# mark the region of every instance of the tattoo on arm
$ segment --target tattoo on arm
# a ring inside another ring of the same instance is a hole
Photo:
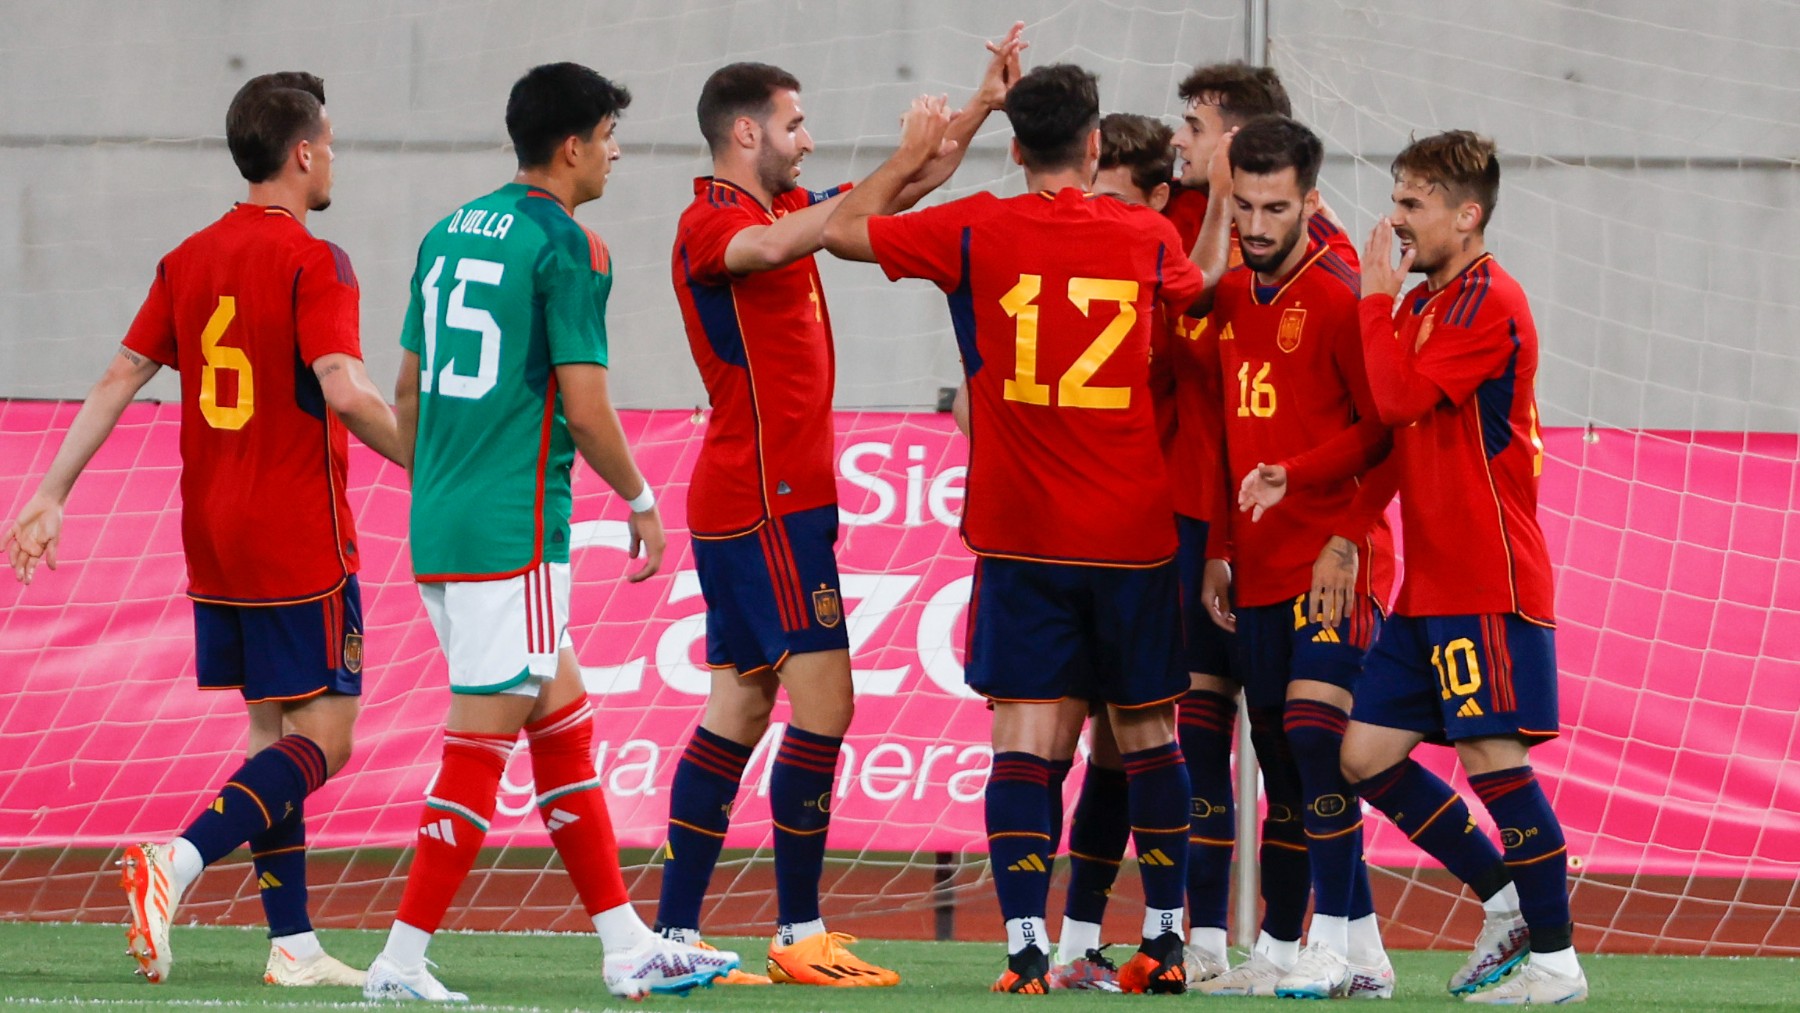
[[[330,375],[344,368],[343,363],[333,363],[317,371],[317,375],[321,380]]]
[[[136,367],[140,367],[146,363],[146,358],[127,348],[120,348],[120,354],[125,357],[132,366]]]

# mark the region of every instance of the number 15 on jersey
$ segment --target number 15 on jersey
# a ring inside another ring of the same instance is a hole
[[[499,373],[502,333],[490,311],[467,305],[465,296],[470,285],[499,286],[504,273],[504,265],[494,261],[471,258],[458,258],[452,271],[455,284],[443,313],[443,327],[479,334],[478,367],[473,375],[456,372],[453,354],[440,364],[437,359],[439,315],[441,296],[439,285],[446,266],[446,257],[438,256],[422,281],[424,354],[421,365],[421,390],[464,399],[480,399],[495,387]]]

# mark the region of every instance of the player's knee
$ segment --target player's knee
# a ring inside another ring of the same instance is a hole
[[[1370,779],[1381,773],[1392,765],[1362,749],[1353,749],[1351,742],[1346,742],[1339,755],[1340,771],[1347,782],[1353,786]]]

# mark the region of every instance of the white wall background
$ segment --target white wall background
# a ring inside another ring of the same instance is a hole
[[[965,98],[985,59],[981,41],[1027,19],[1033,62],[1072,59],[1100,72],[1106,109],[1178,115],[1175,85],[1192,64],[1244,56],[1244,0],[1065,0],[976,5],[945,0],[608,0],[604,2],[161,0],[0,1],[0,396],[79,398],[113,352],[163,252],[222,212],[244,190],[222,145],[224,109],[239,83],[255,73],[300,67],[324,75],[339,141],[335,205],[310,225],[348,250],[362,279],[364,343],[377,382],[391,384],[412,253],[423,230],[457,204],[510,178],[502,114],[509,84],[533,63],[574,58],[626,83],[636,96],[621,133],[627,154],[605,198],[579,212],[615,252],[614,387],[626,407],[691,406],[705,399],[683,339],[667,272],[674,220],[705,163],[691,110],[706,73],[732,59],[764,59],[796,72],[819,147],[805,178],[820,186],[870,171],[886,153],[900,109],[923,89]],[[1704,6],[1661,0],[1271,0],[1270,57],[1294,92],[1298,114],[1327,138],[1326,194],[1360,238],[1386,206],[1388,162],[1410,133],[1469,126],[1495,135],[1508,159],[1491,245],[1533,296],[1545,349],[1540,395],[1547,424],[1800,431],[1800,8],[1780,0],[1728,0]],[[869,266],[824,263],[839,346],[841,407],[926,406],[959,375],[942,300],[926,285],[890,286]],[[996,117],[945,194],[1021,185],[1003,158],[1005,123]],[[165,375],[146,394],[175,395]]]

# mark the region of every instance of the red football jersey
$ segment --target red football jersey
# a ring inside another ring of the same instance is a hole
[[[1148,384],[1150,333],[1159,305],[1174,313],[1196,300],[1205,284],[1167,220],[1149,209],[1069,188],[1002,199],[985,192],[920,212],[870,219],[870,240],[877,259],[890,278],[925,277],[945,290],[970,389],[970,466],[962,536],[977,554],[1095,565],[1152,566],[1171,557],[1176,545],[1173,512]]]
[[[1544,625],[1553,621],[1553,585],[1547,550],[1535,513],[1543,452],[1534,397],[1539,343],[1527,300],[1518,283],[1485,254],[1436,293],[1422,283],[1402,298],[1396,320],[1394,301],[1382,295],[1361,300],[1361,330],[1373,394],[1384,418],[1393,423],[1406,562],[1396,613],[1413,616],[1512,613]],[[1407,397],[1407,387],[1428,384],[1426,397]]]
[[[1153,379],[1159,399],[1159,416],[1164,426],[1164,443],[1175,511],[1187,517],[1216,521],[1217,504],[1228,494],[1234,500],[1236,491],[1223,466],[1224,420],[1219,409],[1222,393],[1216,341],[1206,334],[1209,319],[1180,314],[1173,316],[1165,365]],[[1206,192],[1174,184],[1162,213],[1175,225],[1185,249],[1190,249],[1198,239],[1208,205]],[[1321,214],[1309,220],[1309,237],[1325,245],[1353,270],[1358,266],[1357,254],[1348,237]],[[1228,266],[1234,269],[1243,263],[1234,226],[1231,235]]]
[[[712,411],[688,494],[688,522],[695,535],[723,537],[751,531],[769,518],[838,502],[832,458],[835,360],[829,316],[815,259],[810,255],[771,271],[736,276],[726,269],[725,252],[732,238],[744,228],[767,225],[789,212],[803,209],[849,189],[849,183],[820,193],[797,188],[778,197],[772,210],[735,184],[708,176],[695,179],[695,199],[680,217],[672,258],[673,281],[691,350],[708,393]]]
[[[190,237],[160,261],[152,286],[123,344],[181,374],[183,533],[192,599],[245,606],[287,604],[328,595],[360,568],[354,526],[344,493],[347,468],[347,431],[328,406],[310,364],[326,354],[342,353],[360,358],[358,285],[347,256],[339,247],[313,236],[282,208],[237,203],[221,220]]]
[[[1262,286],[1249,268],[1234,270],[1221,280],[1210,319],[1221,370],[1223,415],[1230,476],[1239,480],[1262,462],[1289,466],[1289,490],[1282,502],[1255,521],[1235,508],[1236,482],[1229,485],[1229,535],[1234,547],[1236,600],[1245,606],[1281,603],[1309,590],[1314,562],[1358,496],[1358,477],[1388,448],[1390,436],[1377,419],[1362,360],[1358,315],[1360,276],[1330,248],[1313,242],[1304,261],[1276,286]],[[1385,521],[1377,519],[1360,541],[1359,589],[1385,604],[1389,600],[1394,573],[1392,538]]]

